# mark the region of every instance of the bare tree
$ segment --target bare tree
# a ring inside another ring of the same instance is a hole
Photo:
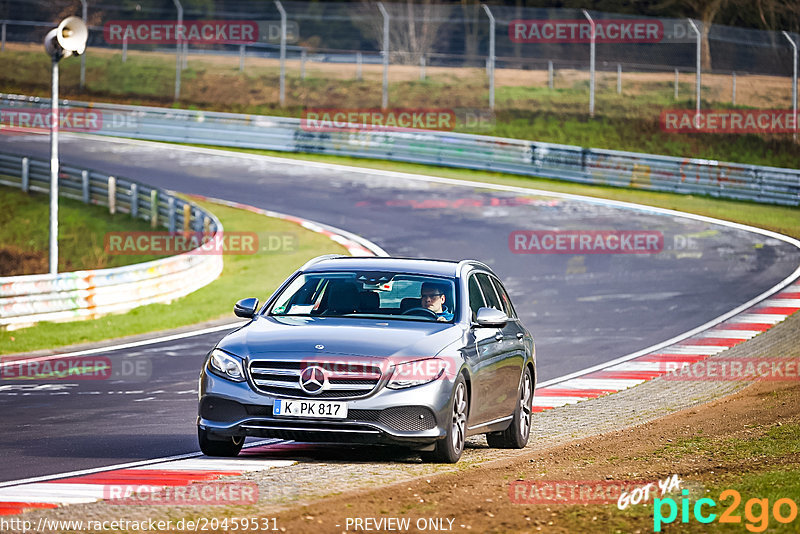
[[[460,0],[463,19],[464,33],[464,50],[466,62],[471,62],[478,54],[478,36],[481,22],[480,17],[480,3],[475,0]]]
[[[652,7],[656,9],[671,8],[676,7],[685,12],[690,13],[695,17],[700,19],[703,27],[701,32],[702,44],[702,65],[704,69],[710,70],[712,66],[709,37],[712,26],[723,12],[746,13],[751,13],[755,10],[758,20],[765,30],[779,30],[781,22],[794,21],[792,29],[796,29],[797,19],[800,14],[800,3],[796,0],[666,0]],[[753,16],[743,17],[750,22],[756,22]]]
[[[422,56],[430,54],[436,44],[442,37],[442,25],[446,20],[450,9],[448,5],[435,4],[428,0],[423,0],[419,3],[407,0],[402,4],[384,4],[390,15],[389,46],[393,61],[404,64],[417,64]],[[383,45],[383,18],[375,3],[363,1],[364,8],[359,14],[351,17],[355,25],[361,28],[367,37],[375,41],[381,49]]]

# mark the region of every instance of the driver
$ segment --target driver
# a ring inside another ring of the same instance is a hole
[[[424,282],[421,287],[421,306],[435,313],[438,321],[449,321],[453,319],[454,313],[450,312],[445,304],[446,299],[444,289],[440,285],[430,282]]]

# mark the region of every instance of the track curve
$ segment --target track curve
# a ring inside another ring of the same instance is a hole
[[[664,215],[646,208],[616,207],[600,201],[498,190],[476,184],[462,185],[425,180],[399,180],[396,174],[264,157],[147,143],[65,135],[61,151],[63,164],[91,168],[179,191],[227,199],[312,219],[351,231],[379,244],[392,255],[454,259],[472,257],[492,265],[507,285],[522,319],[536,337],[540,382],[584,369],[664,341],[717,317],[769,289],[794,272],[800,262],[800,250],[785,241],[712,222]],[[1,475],[6,480],[194,451],[195,376],[206,350],[224,333],[220,332],[111,354],[122,359],[146,356],[155,364],[152,380],[146,384],[65,385],[59,390],[25,390],[11,382],[0,389],[0,407],[8,416],[6,437],[0,438],[0,447],[16,464]],[[665,250],[658,254],[514,254],[507,241],[513,230],[600,230],[649,230],[663,233]],[[46,136],[0,136],[0,150],[45,157],[48,149]],[[93,427],[97,440],[87,432],[87,424]]]

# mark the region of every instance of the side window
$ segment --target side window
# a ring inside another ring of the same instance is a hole
[[[480,273],[476,275],[486,303],[486,306],[499,310],[503,310],[499,300],[493,287],[488,275],[483,273]]]
[[[475,275],[471,275],[468,284],[469,300],[469,304],[472,311],[472,318],[474,321],[478,309],[485,306],[484,300],[482,295]]]
[[[498,294],[504,311],[509,318],[516,318],[516,313],[506,291],[498,279],[492,277],[491,279]]]

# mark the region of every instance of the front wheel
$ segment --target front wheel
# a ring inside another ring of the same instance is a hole
[[[532,415],[533,385],[532,375],[530,369],[526,366],[521,382],[517,406],[513,415],[511,424],[506,431],[490,433],[486,435],[488,446],[495,448],[518,449],[524,448],[528,441],[530,432]]]
[[[450,405],[450,416],[447,423],[447,434],[445,438],[437,441],[433,451],[424,451],[420,453],[424,462],[445,463],[457,463],[463,453],[466,437],[466,426],[469,400],[463,375],[459,375],[455,383],[453,394]]]
[[[208,456],[227,457],[234,457],[238,455],[242,448],[244,441],[244,436],[230,437],[223,440],[214,440],[210,439],[208,433],[205,429],[198,427],[198,440],[201,451]]]

